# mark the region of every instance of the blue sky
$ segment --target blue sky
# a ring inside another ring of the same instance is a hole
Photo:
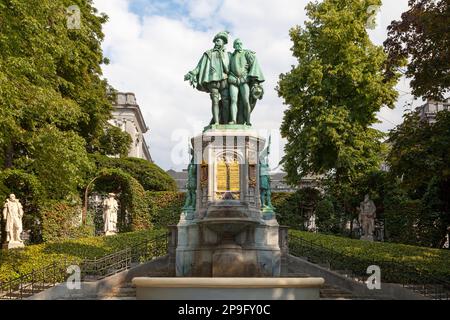
[[[178,19],[184,16],[188,16],[188,10],[185,2],[176,0],[132,0],[129,6],[130,11],[142,17],[150,15],[156,15],[165,16],[169,18]]]
[[[209,95],[192,89],[183,79],[184,74],[194,68],[203,52],[213,46],[212,39],[217,32],[224,30],[230,31],[231,42],[238,37],[242,39],[245,47],[256,52],[266,80],[264,84],[265,95],[252,114],[253,127],[264,136],[272,135],[271,167],[275,169],[283,154],[284,141],[279,134],[279,129],[286,106],[275,90],[279,75],[290,70],[291,65],[297,63],[290,52],[291,44],[288,33],[290,28],[305,21],[306,17],[304,8],[309,0],[94,0],[95,7],[109,16],[109,22],[104,26],[105,40],[103,44],[104,53],[112,62],[103,68],[104,75],[118,91],[134,92],[150,131],[145,135],[153,158],[158,165],[167,170],[172,168],[179,170],[186,167],[189,161],[186,141],[191,137],[200,133],[211,117]],[[414,107],[420,105],[422,101],[413,101],[407,80],[402,79],[398,86],[400,98],[395,109],[382,108],[378,115],[381,123],[374,126],[386,132],[401,122],[405,103],[412,102]],[[385,0],[377,17],[377,28],[368,32],[374,43],[381,45],[386,37],[386,28],[393,19],[398,19],[407,8],[407,0]],[[233,50],[229,44],[228,50]]]
[[[135,14],[142,18],[148,16],[159,16],[166,17],[170,19],[181,20],[185,20],[194,30],[207,31],[211,26],[206,19],[197,19],[189,15],[192,11],[189,5],[193,3],[188,0],[130,0],[129,10]],[[211,15],[214,16],[219,10],[223,4],[223,1],[209,0],[211,8]],[[222,19],[219,21],[225,29],[230,29],[232,26]]]

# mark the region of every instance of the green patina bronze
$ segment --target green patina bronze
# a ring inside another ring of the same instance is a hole
[[[260,187],[260,191],[261,207],[264,213],[268,213],[267,217],[272,213],[274,209],[271,202],[271,190],[270,181],[271,183],[270,174],[269,160],[268,158],[270,151],[271,137],[269,136],[267,147],[262,151],[259,157],[259,167]]]
[[[243,50],[241,39],[235,39],[233,46],[235,50],[231,55],[230,60],[230,71],[228,79],[231,100],[230,109],[230,124],[242,124],[251,125],[250,120],[250,116],[251,112],[255,106],[257,100],[262,98],[263,92],[262,86],[260,84],[264,81],[264,77],[257,61],[255,52],[248,50]]]
[[[195,210],[196,200],[197,178],[197,166],[194,162],[194,151],[195,150],[191,149],[191,160],[188,166],[188,180],[186,185],[187,189],[186,198],[185,203],[183,209],[187,211],[191,211]]]
[[[185,81],[189,81],[192,86],[200,91],[209,93],[212,101],[212,119],[209,125],[229,124],[233,125],[237,124],[250,126],[250,115],[256,104],[256,101],[262,98],[263,94],[263,89],[260,83],[264,82],[264,77],[257,61],[255,52],[248,50],[243,50],[241,39],[236,39],[233,44],[235,51],[232,53],[226,51],[225,46],[228,42],[228,32],[224,31],[218,33],[214,38],[214,48],[206,51],[202,56],[195,69],[187,73],[184,77]]]

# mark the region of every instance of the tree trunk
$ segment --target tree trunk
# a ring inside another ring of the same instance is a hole
[[[353,238],[353,219],[351,219],[350,224],[350,238]]]
[[[13,166],[14,152],[13,142],[12,142],[8,144],[5,151],[5,161],[4,165],[5,169],[10,168]]]

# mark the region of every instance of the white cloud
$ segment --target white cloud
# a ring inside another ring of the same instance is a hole
[[[303,23],[306,17],[304,8],[308,0],[246,0],[197,0],[191,1],[181,0],[176,2],[185,5],[188,15],[181,17],[161,14],[154,2],[149,1],[148,8],[143,8],[141,17],[130,11],[130,5],[134,0],[94,0],[95,6],[109,16],[109,21],[104,27],[105,39],[103,46],[106,55],[112,62],[103,68],[105,77],[117,90],[134,92],[150,131],[146,137],[152,156],[156,163],[165,169],[173,168],[181,169],[188,163],[180,164],[173,157],[173,148],[184,143],[182,138],[172,140],[183,132],[191,136],[198,134],[211,118],[209,95],[195,90],[183,81],[184,74],[194,68],[202,53],[213,46],[212,39],[216,32],[227,29],[231,32],[231,42],[237,37],[242,39],[244,46],[256,52],[266,78],[264,99],[258,103],[252,115],[252,123],[256,129],[266,129],[278,132],[285,107],[274,89],[277,83],[279,74],[290,70],[290,66],[296,63],[290,52],[291,44],[288,33],[291,27]],[[406,9],[407,0],[390,1],[384,0],[378,28],[370,32],[371,38],[378,44],[382,43],[386,35],[386,27],[392,19],[399,19],[401,13]],[[388,120],[376,126],[386,131],[401,121],[402,110],[397,108],[393,110],[382,110],[379,115]],[[275,154],[282,154],[283,142],[273,151],[272,166],[276,165]],[[403,91],[409,91],[408,83],[400,85]],[[139,0],[141,6],[148,3]],[[233,50],[230,42],[227,49]],[[167,11],[171,6],[165,5]]]

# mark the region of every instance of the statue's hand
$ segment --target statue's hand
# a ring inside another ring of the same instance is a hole
[[[184,76],[184,80],[187,81],[189,81],[191,86],[196,87],[197,83],[196,76],[190,72],[188,73]]]

